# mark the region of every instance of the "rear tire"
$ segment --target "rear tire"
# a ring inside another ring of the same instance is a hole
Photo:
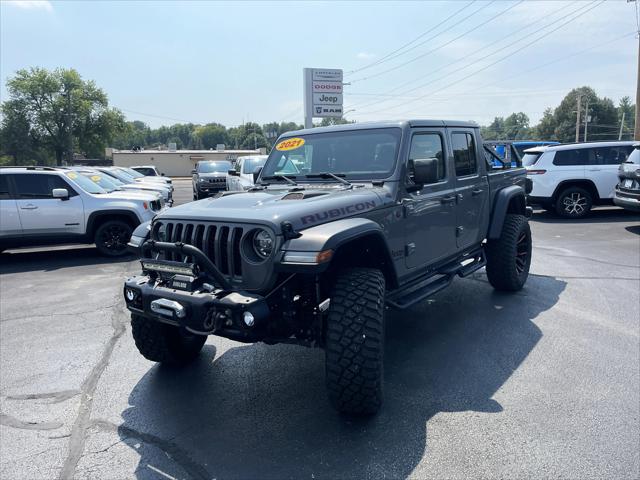
[[[558,197],[555,204],[555,210],[557,214],[565,218],[578,219],[583,218],[589,214],[593,204],[593,198],[590,192],[580,187],[569,187],[561,192]]]
[[[505,218],[500,238],[488,241],[486,248],[487,263],[486,272],[489,282],[496,290],[513,292],[522,289],[528,277],[530,267],[532,250],[531,231],[526,217],[522,215],[508,214]]]
[[[383,388],[384,319],[385,278],[380,270],[367,268],[353,268],[339,272],[332,291],[329,311],[326,323],[326,384],[331,403],[340,412],[357,415],[371,415],[376,413],[382,404]]]
[[[120,220],[111,220],[105,222],[96,229],[94,240],[97,248],[100,253],[107,256],[114,257],[124,255],[128,253],[127,248],[127,243],[129,242],[133,229],[128,223]]]
[[[170,365],[184,365],[194,360],[200,352],[206,340],[207,336],[183,333],[178,327],[132,314],[131,321],[133,337],[138,351],[147,359],[152,361]]]

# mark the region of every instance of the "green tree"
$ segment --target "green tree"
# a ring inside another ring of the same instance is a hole
[[[15,165],[30,163],[35,144],[35,141],[31,133],[31,127],[28,119],[24,113],[24,106],[19,101],[7,101],[2,106],[2,112],[3,116],[0,131],[0,153],[4,156],[11,157],[11,162]]]
[[[626,96],[620,99],[617,110],[618,114],[618,125],[622,124],[622,139],[626,139],[633,140],[634,125],[635,111],[636,106],[632,102],[630,97]]]
[[[505,121],[503,117],[494,117],[494,119],[489,126],[481,128],[481,134],[484,140],[501,140],[506,139],[505,132]]]
[[[2,104],[2,110],[13,110],[15,114],[8,118],[8,122],[18,119],[28,120],[32,141],[37,142],[39,147],[55,155],[56,163],[61,164],[65,153],[69,147],[69,131],[72,135],[74,151],[78,149],[90,156],[102,156],[105,148],[115,137],[119,129],[124,127],[124,118],[118,110],[109,107],[106,94],[92,81],[84,81],[78,72],[72,69],[58,69],[51,71],[41,68],[32,68],[17,71],[7,82],[9,99]],[[6,129],[15,128],[3,122]]]
[[[556,125],[554,114],[552,108],[548,108],[544,110],[543,116],[537,126],[532,129],[532,137],[535,137],[535,139],[546,141],[556,141],[555,131]]]
[[[503,124],[505,138],[512,140],[517,140],[529,138],[530,135],[529,118],[525,113],[521,112],[517,113],[513,113],[504,120],[504,126]]]
[[[194,133],[201,142],[203,148],[207,149],[214,148],[219,144],[227,144],[229,141],[229,136],[225,126],[217,123],[210,123],[203,126],[199,126],[195,128]]]

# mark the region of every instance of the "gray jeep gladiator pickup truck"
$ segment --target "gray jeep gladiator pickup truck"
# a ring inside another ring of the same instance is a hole
[[[208,335],[218,335],[242,342],[290,343],[325,349],[326,383],[330,400],[339,411],[354,414],[373,414],[381,407],[383,387],[384,319],[386,307],[406,309],[449,285],[457,275],[463,277],[485,266],[489,282],[498,290],[518,291],[527,280],[531,259],[532,240],[528,220],[531,210],[525,204],[526,182],[524,168],[493,168],[475,123],[434,120],[415,120],[399,122],[353,124],[288,132],[277,141],[252,189],[244,192],[221,192],[215,197],[172,208],[136,230],[129,245],[141,253],[142,274],[125,280],[124,291],[126,305],[132,314],[132,335],[141,354],[152,361],[181,365],[197,357]]]

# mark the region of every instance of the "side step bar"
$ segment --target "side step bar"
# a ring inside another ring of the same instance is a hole
[[[386,299],[386,303],[391,306],[398,309],[406,309],[431,296],[449,286],[456,276],[465,277],[478,270],[486,265],[486,260],[484,252],[480,251],[473,257],[473,261],[465,265],[458,262],[451,264],[440,269],[435,273],[404,288],[394,294],[390,294]],[[440,274],[439,278],[433,279]]]

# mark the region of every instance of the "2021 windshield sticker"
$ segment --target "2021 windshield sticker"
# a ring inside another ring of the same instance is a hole
[[[275,148],[279,151],[285,151],[294,150],[304,145],[305,141],[303,138],[296,137],[292,138],[286,139],[277,144]]]

